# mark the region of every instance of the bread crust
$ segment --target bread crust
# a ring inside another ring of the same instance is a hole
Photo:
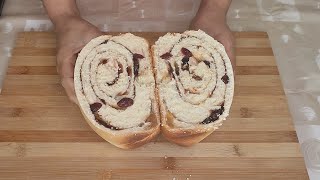
[[[198,131],[199,129],[190,129],[186,130],[171,128],[167,125],[166,124],[162,124],[161,129],[161,131],[164,137],[171,142],[175,143],[182,146],[190,146],[195,144],[201,141],[213,132],[215,130],[208,130],[202,131],[205,129],[201,129]],[[165,121],[164,119],[161,121]]]

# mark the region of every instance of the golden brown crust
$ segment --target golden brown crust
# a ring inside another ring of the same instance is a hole
[[[182,146],[190,146],[200,142],[201,141],[213,132],[214,130],[198,132],[197,131],[196,129],[190,129],[186,130],[180,129],[170,128],[170,127],[166,125],[162,125],[161,127],[161,131],[164,137],[171,142],[175,143]]]

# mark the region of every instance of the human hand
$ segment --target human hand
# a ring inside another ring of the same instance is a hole
[[[69,18],[63,17],[65,18],[57,23],[56,22],[57,44],[57,71],[61,78],[61,83],[65,90],[69,99],[73,102],[77,104],[78,102],[75,94],[74,85],[74,68],[76,60],[78,54],[85,45],[92,39],[98,36],[102,35],[102,33],[99,29],[83,19],[79,17],[67,17]]]
[[[190,24],[190,28],[196,30],[200,29],[204,31],[222,44],[223,44],[230,59],[234,70],[235,70],[235,64],[236,66],[235,57],[235,52],[234,48],[235,42],[233,35],[229,27],[226,22],[226,13],[227,9],[221,8],[219,8],[215,10],[211,6],[206,4],[201,7],[200,8],[197,14]],[[212,0],[211,2],[215,3]]]

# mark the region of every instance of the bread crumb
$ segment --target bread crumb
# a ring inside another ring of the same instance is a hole
[[[168,158],[165,154],[164,158],[167,159]]]

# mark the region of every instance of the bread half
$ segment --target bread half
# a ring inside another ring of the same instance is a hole
[[[74,76],[75,90],[81,111],[88,123],[95,132],[107,141],[120,148],[128,149],[138,147],[152,140],[160,131],[160,119],[158,107],[155,94],[155,83],[151,64],[152,62],[150,54],[148,42],[142,38],[129,33],[117,36],[112,36],[106,35],[98,37],[90,41],[82,50],[79,54],[75,65]]]
[[[221,126],[223,122],[229,114],[234,92],[234,78],[231,63],[222,44],[215,40],[204,32],[200,30],[196,31],[187,31],[183,33],[169,33],[159,38],[152,48],[156,74],[156,82],[158,89],[161,118],[161,130],[164,136],[170,141],[181,145],[188,146],[199,142]]]

